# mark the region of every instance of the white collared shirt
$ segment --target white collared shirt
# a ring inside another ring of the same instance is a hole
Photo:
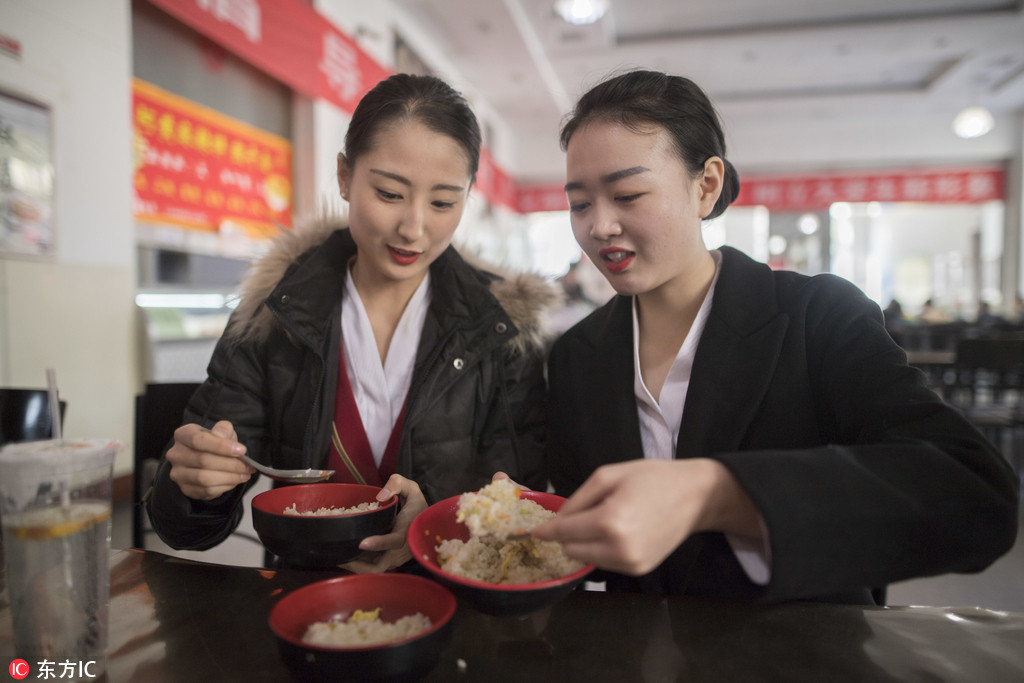
[[[654,398],[644,382],[641,371],[639,355],[639,339],[640,333],[637,298],[633,298],[634,392],[637,403],[642,445],[645,459],[674,460],[684,408],[696,350],[711,310],[711,304],[721,265],[721,254],[717,250],[711,252],[717,269],[712,283],[667,375],[658,400]],[[761,585],[767,584],[770,577],[770,560],[766,533],[764,542],[747,537],[727,534],[727,538],[738,560],[752,582]]]
[[[430,276],[428,272],[407,304],[392,338],[383,365],[380,358],[370,321],[348,267],[342,304],[341,327],[346,369],[357,407],[377,466],[379,467],[396,420],[400,414],[410,387],[416,355],[425,319],[431,299]]]

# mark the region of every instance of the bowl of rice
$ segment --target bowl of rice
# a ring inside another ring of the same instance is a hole
[[[456,609],[456,598],[444,587],[428,579],[410,574],[385,573],[344,576],[313,583],[289,593],[276,603],[270,612],[269,625],[276,637],[281,657],[294,676],[301,680],[417,680],[435,667],[451,635],[451,621]]]
[[[332,567],[354,559],[360,554],[359,543],[364,537],[388,533],[393,526],[398,507],[397,495],[382,503],[375,500],[380,488],[372,486],[340,483],[317,483],[285,486],[260,493],[251,502],[253,526],[264,546],[277,557],[279,566],[300,567]]]
[[[496,481],[478,491],[455,496],[430,506],[414,519],[407,533],[407,543],[416,561],[457,596],[484,613],[500,616],[529,614],[565,598],[595,567],[567,558],[559,543],[539,541],[530,536],[528,531],[557,512],[566,499],[552,494],[521,489],[510,482],[495,487]]]

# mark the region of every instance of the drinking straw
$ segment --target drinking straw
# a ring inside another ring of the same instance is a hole
[[[62,428],[59,409],[59,403],[55,372],[53,368],[46,369],[47,379],[49,403],[51,415],[52,431],[52,437],[58,442],[62,440]]]
[[[54,368],[48,368],[46,372],[47,376],[48,394],[51,416],[53,438],[57,443],[58,448],[62,447],[62,429],[57,386],[55,372]],[[70,503],[70,494],[68,488],[66,477],[60,477],[60,498],[62,507],[67,508]]]

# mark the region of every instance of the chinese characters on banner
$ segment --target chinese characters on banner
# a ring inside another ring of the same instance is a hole
[[[290,227],[292,200],[292,149],[288,141],[136,79],[133,83],[134,212],[137,219],[215,231],[226,221],[242,226],[254,237],[276,233],[278,226]]]
[[[390,74],[351,39],[336,28],[307,3],[296,0],[149,0],[154,4],[288,86],[309,97],[326,100],[351,114],[365,93]],[[476,187],[490,202],[518,210],[516,182],[483,150]]]
[[[327,100],[350,114],[365,93],[390,73],[309,4],[300,0],[148,0],[155,5],[293,89],[309,97]],[[976,202],[1004,198],[1003,170],[990,169],[917,170],[869,173],[826,174],[811,176],[741,178],[741,192],[734,205],[765,205],[771,210],[817,210],[839,201],[856,202],[865,201]],[[561,183],[521,186],[483,150],[476,188],[490,201],[522,213],[566,209],[567,205]]]
[[[834,174],[781,177],[741,177],[741,191],[733,206],[759,205],[778,211],[822,210],[835,202],[896,202],[973,203],[1003,199],[1005,195],[1004,172],[998,168],[984,167],[978,168],[925,169]]]
[[[825,210],[834,202],[872,202],[976,203],[1005,199],[1005,177],[1002,168],[986,167],[940,169],[904,169],[893,171],[830,173],[818,175],[741,177],[741,191],[733,206],[764,206],[773,211],[802,211]],[[565,210],[568,206],[563,188],[557,184],[519,186],[515,192],[514,208],[522,213]]]

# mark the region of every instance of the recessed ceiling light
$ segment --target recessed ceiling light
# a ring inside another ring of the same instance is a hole
[[[953,130],[959,137],[967,139],[980,137],[991,131],[994,125],[994,120],[992,115],[986,108],[978,106],[964,108],[955,118],[953,124]]]
[[[569,23],[576,25],[592,24],[600,20],[606,13],[609,5],[608,0],[556,0],[555,5],[555,10],[562,19]]]

